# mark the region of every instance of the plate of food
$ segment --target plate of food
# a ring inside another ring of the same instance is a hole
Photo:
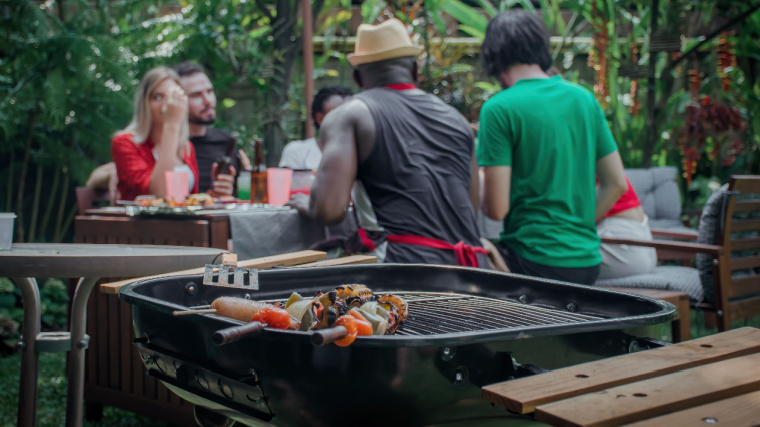
[[[119,204],[124,205],[128,216],[169,216],[173,217],[180,216],[195,216],[196,212],[202,209],[211,209],[215,208],[215,204],[214,200],[209,194],[203,193],[189,195],[184,201],[166,200],[160,197],[152,195],[145,195],[139,196],[133,201],[120,201]]]

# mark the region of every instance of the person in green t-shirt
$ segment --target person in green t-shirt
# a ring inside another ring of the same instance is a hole
[[[580,86],[546,74],[551,65],[548,32],[538,17],[525,11],[515,10],[498,15],[489,23],[481,50],[488,73],[497,78],[504,89],[486,102],[481,110],[477,152],[478,164],[485,169],[481,196],[483,213],[496,220],[504,220],[504,229],[497,245],[511,272],[584,284],[593,284],[598,276],[601,259],[595,225],[627,189],[622,162],[600,106],[592,94]],[[595,177],[599,178],[599,186],[595,187]]]

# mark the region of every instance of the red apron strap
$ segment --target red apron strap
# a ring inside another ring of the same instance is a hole
[[[487,250],[483,248],[470,246],[461,241],[454,245],[444,241],[423,236],[407,235],[390,235],[386,238],[388,242],[410,244],[445,250],[453,250],[456,256],[458,265],[463,266],[479,267],[479,262],[477,258],[477,253],[487,254]]]
[[[359,227],[358,232],[359,236],[362,243],[369,251],[370,252],[374,252],[376,248],[376,246],[374,242],[369,238],[365,229]]]

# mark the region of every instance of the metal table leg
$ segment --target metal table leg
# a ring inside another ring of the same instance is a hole
[[[68,387],[67,394],[66,427],[79,427],[82,423],[82,417],[85,351],[90,338],[86,336],[86,308],[89,296],[99,278],[81,278],[76,288],[72,304],[70,327],[71,335],[71,348],[68,363]]]
[[[21,352],[21,365],[17,422],[19,427],[34,427],[36,422],[37,383],[38,377],[38,354],[35,348],[35,342],[41,329],[40,312],[40,297],[36,281],[32,278],[12,278],[21,291],[24,310],[24,321],[21,341],[19,345]]]

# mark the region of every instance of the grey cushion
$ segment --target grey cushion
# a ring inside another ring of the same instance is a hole
[[[689,294],[691,300],[700,302],[704,299],[704,294],[698,270],[690,267],[670,266],[658,266],[652,273],[628,276],[619,278],[603,280],[598,280],[595,284],[596,286],[613,287],[626,287],[667,290],[684,292]]]
[[[625,172],[641,203],[644,211],[650,219],[650,228],[664,228],[683,227],[681,220],[681,199],[676,177],[678,170],[674,167],[656,167],[647,169],[626,169]]]

